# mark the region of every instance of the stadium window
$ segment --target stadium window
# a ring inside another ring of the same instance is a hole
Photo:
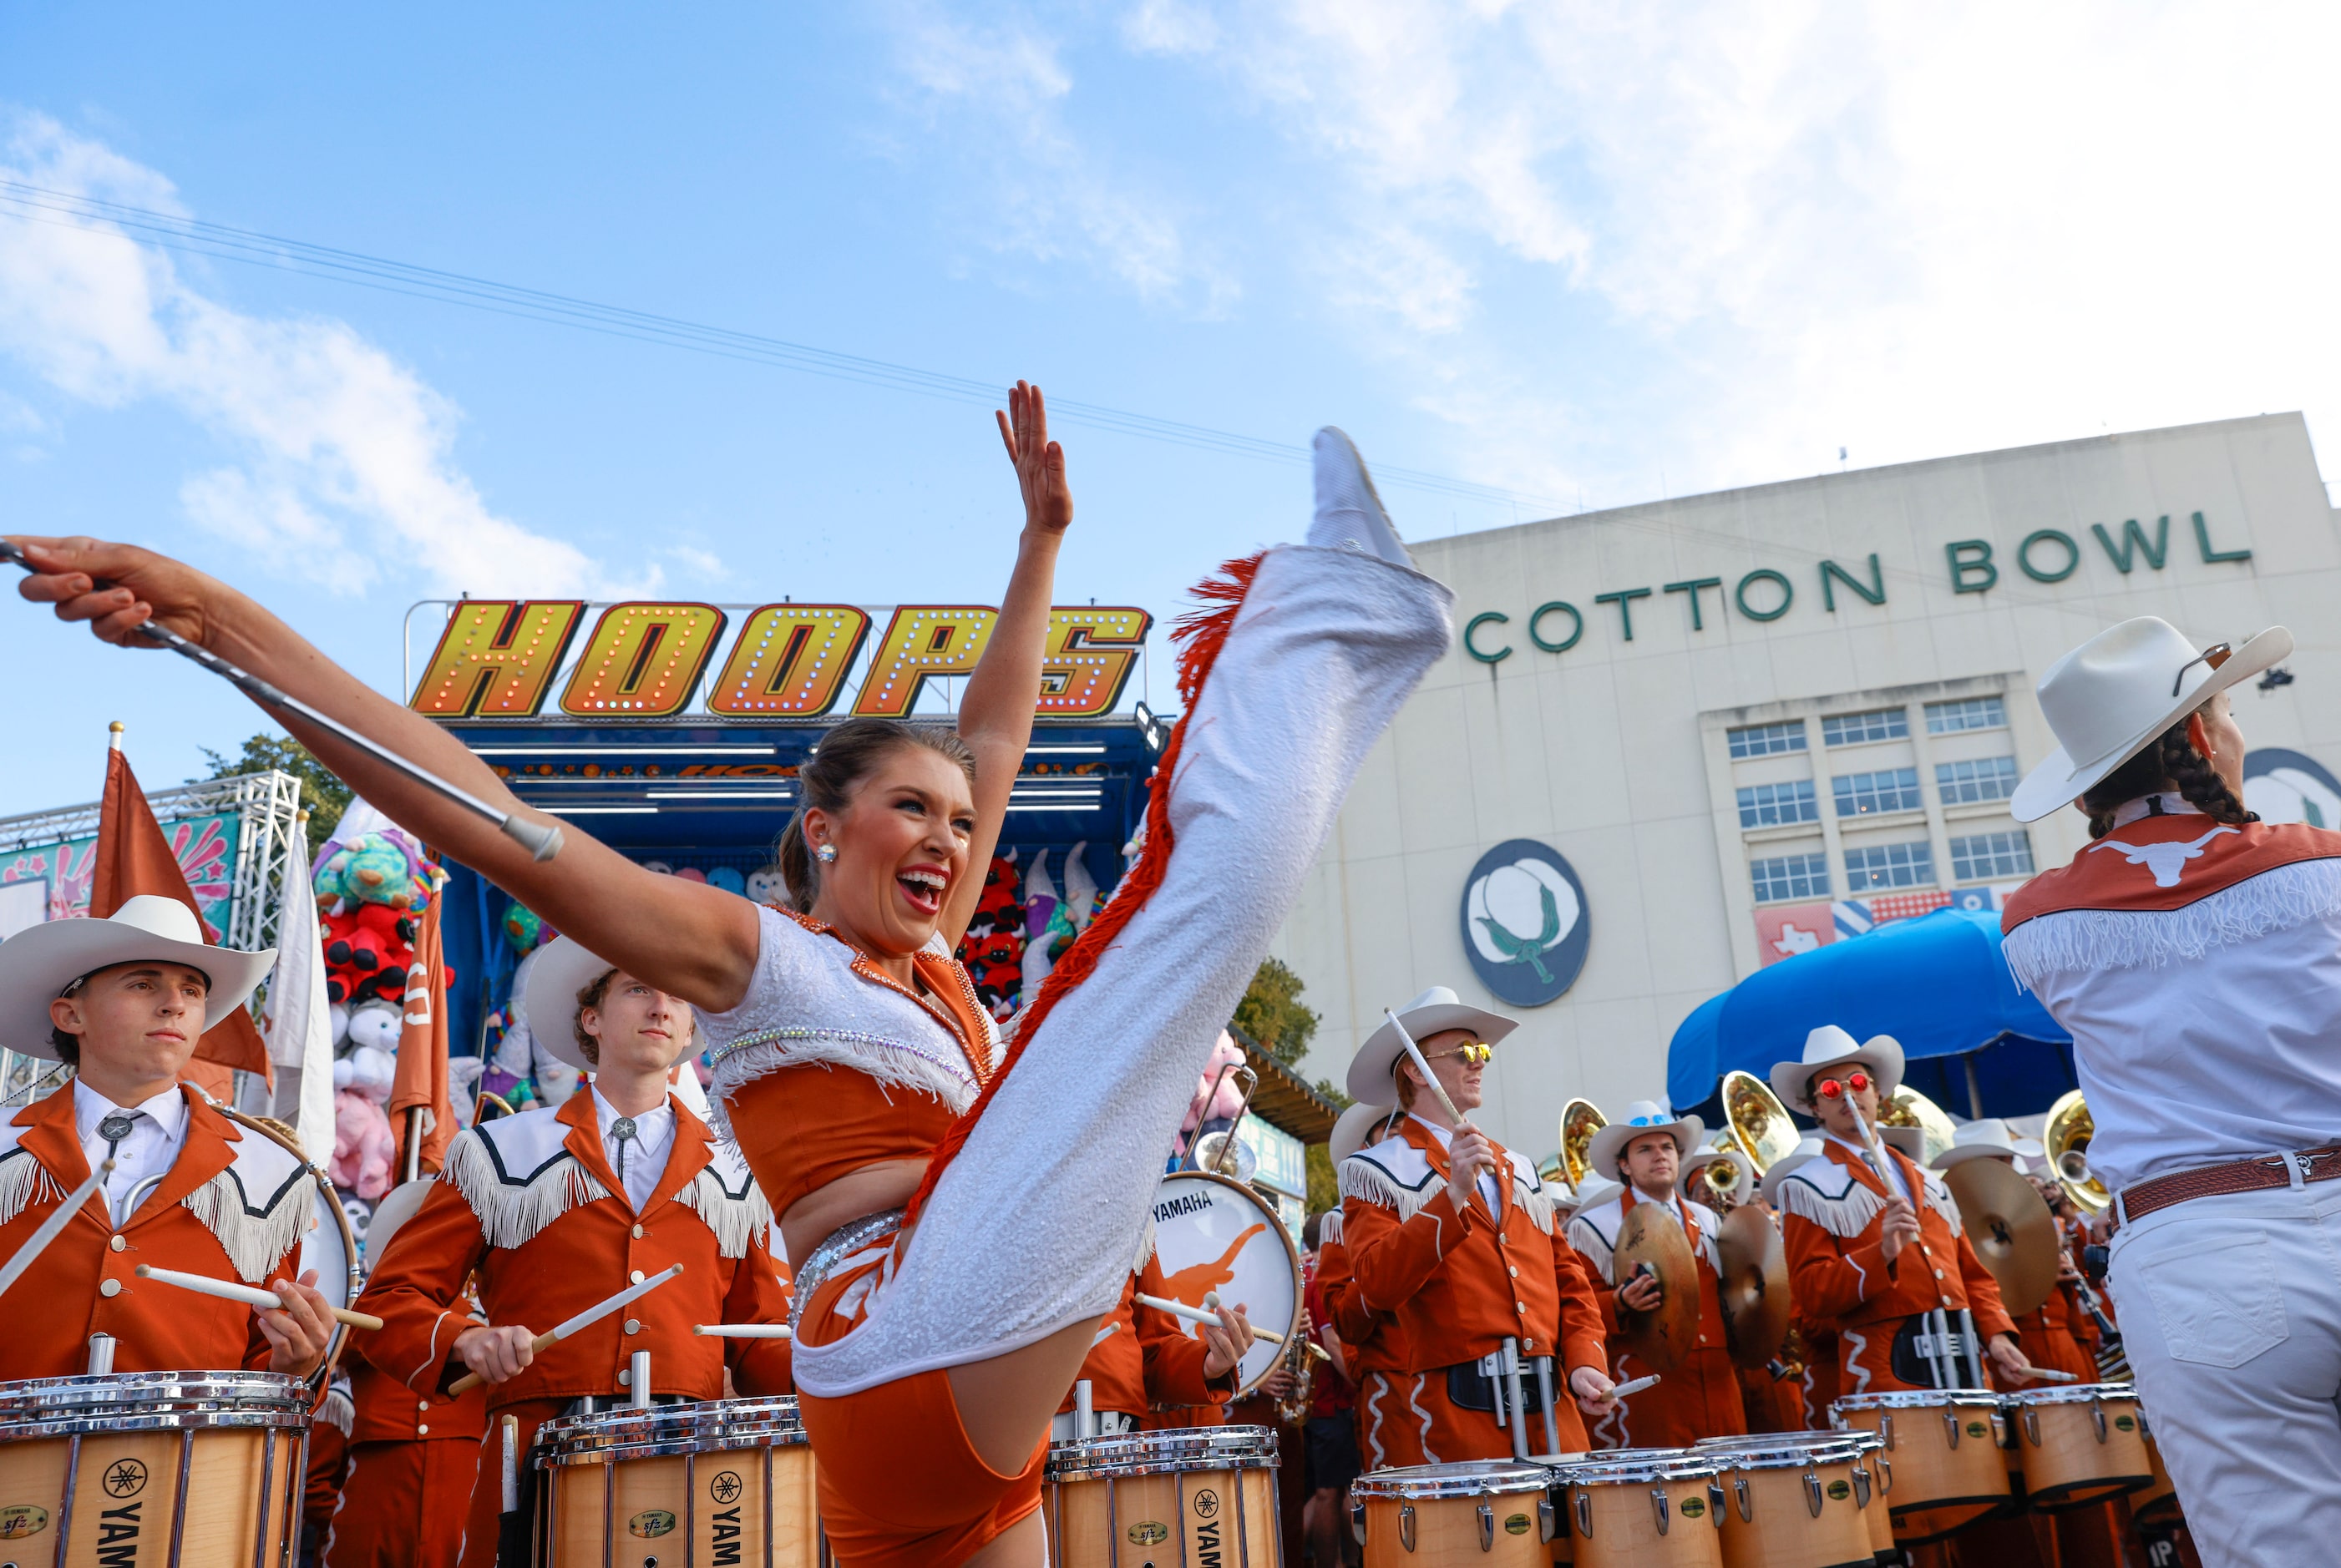
[[[1906,710],[1897,708],[1878,710],[1851,714],[1825,716],[1822,721],[1825,746],[1832,747],[1907,738],[1908,732]]]
[[[1755,860],[1750,866],[1756,900],[1760,903],[1798,898],[1818,898],[1829,897],[1830,888],[1826,854],[1816,852]]]
[[[1932,702],[1925,704],[1926,723],[1929,733],[1945,734],[2006,728],[2006,719],[2002,698],[1995,696]]]
[[[1805,751],[1808,748],[1805,728],[1801,721],[1786,721],[1730,729],[1727,733],[1730,758],[1737,759]]]
[[[1938,792],[1945,804],[1966,804],[2003,800],[2011,797],[2019,779],[2013,757],[2001,757],[1938,764],[1936,769]]]
[[[1847,849],[1848,890],[1856,893],[1871,890],[1930,886],[1935,879],[1929,842],[1918,841]]]
[[[1836,813],[1841,818],[1924,809],[1916,768],[1902,768],[1859,774],[1837,776],[1832,781]]]
[[[1949,845],[1956,880],[1964,881],[1998,879],[2032,875],[2035,868],[2027,832],[2021,829],[1951,839]]]
[[[1818,819],[1818,803],[1812,780],[1798,780],[1744,787],[1736,791],[1740,825],[1744,829],[1815,822]]]

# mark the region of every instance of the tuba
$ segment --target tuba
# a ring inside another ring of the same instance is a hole
[[[1580,1097],[1573,1097],[1564,1106],[1559,1123],[1560,1156],[1569,1186],[1582,1188],[1587,1173],[1590,1142],[1594,1135],[1607,1125],[1607,1117],[1589,1101]]]
[[[2094,1134],[2094,1122],[2082,1094],[2077,1088],[2061,1097],[2051,1107],[2042,1137],[2046,1156],[2060,1186],[2077,1208],[2088,1216],[2101,1215],[2110,1206],[2111,1195],[2091,1171],[2086,1155]]]
[[[1921,1131],[1924,1141],[1923,1154],[1916,1162],[1925,1166],[1955,1143],[1955,1124],[1937,1104],[1915,1089],[1901,1086],[1880,1107],[1877,1121],[1882,1126],[1915,1127]]]
[[[1749,1184],[1738,1162],[1728,1157],[1710,1160],[1690,1171],[1682,1183],[1685,1197],[1704,1204],[1722,1216],[1747,1200]],[[1708,1149],[1747,1157],[1729,1132],[1719,1132],[1710,1142]]]
[[[1795,1149],[1801,1136],[1788,1110],[1766,1083],[1748,1073],[1736,1069],[1724,1075],[1720,1091],[1729,1134],[1718,1136],[1718,1146],[1735,1149],[1748,1157],[1759,1176]]]

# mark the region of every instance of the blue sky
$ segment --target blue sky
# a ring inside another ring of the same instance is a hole
[[[1387,486],[1402,529],[1423,535],[1814,472],[2032,442],[2299,407],[2324,436],[2340,407],[2328,69],[2340,24],[2314,6],[1999,6],[1407,5],[1323,0],[951,6],[905,2],[850,7],[410,6],[366,15],[289,6],[13,5],[0,12],[0,177],[970,377],[1294,444],[1337,422],[1376,460],[1500,488],[1519,502]],[[397,685],[400,618],[411,600],[453,590],[897,600],[995,598],[1018,515],[987,409],[658,347],[141,245],[102,224],[0,203],[0,515],[9,531],[95,531],[183,553],[252,590],[373,681]],[[1299,531],[1308,499],[1304,468],[1065,428],[1081,514],[1059,593],[1177,612],[1180,590],[1220,560]],[[257,715],[189,669],[111,651],[0,604],[0,655],[14,674],[0,815],[94,797],[107,719],[123,718],[149,786],[174,782],[257,727]]]

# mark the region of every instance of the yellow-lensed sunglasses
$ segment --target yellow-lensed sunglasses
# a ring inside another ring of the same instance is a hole
[[[1495,1047],[1489,1043],[1475,1041],[1460,1045],[1447,1050],[1429,1054],[1429,1059],[1439,1059],[1450,1056],[1459,1057],[1468,1065],[1484,1065],[1491,1059]]]

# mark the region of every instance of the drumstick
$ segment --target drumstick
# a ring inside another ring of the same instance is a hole
[[[1605,1397],[1609,1400],[1620,1400],[1653,1386],[1660,1381],[1660,1375],[1653,1374],[1613,1386]]]
[[[286,1304],[274,1292],[215,1278],[139,1264],[134,1271],[137,1276],[170,1285],[194,1293],[247,1304],[256,1307],[283,1310]],[[337,1321],[357,1328],[379,1331],[384,1325],[380,1317],[329,1305],[328,1312]]]
[[[1386,1017],[1398,1033],[1407,1054],[1423,1075],[1430,1090],[1453,1125],[1459,1127],[1465,1120],[1439,1081],[1419,1047],[1393,1010],[1385,1007]]]
[[[752,1339],[792,1339],[793,1335],[788,1325],[762,1324],[694,1325],[692,1333],[697,1336]]]
[[[221,676],[263,705],[288,710],[326,729],[381,761],[486,819],[530,851],[534,861],[551,860],[559,851],[563,836],[558,825],[533,823],[503,811],[289,694],[150,619],[135,629],[142,635]],[[13,562],[29,571],[37,571],[20,548],[0,539],[0,561]]]
[[[682,1264],[677,1264],[662,1273],[650,1276],[582,1312],[546,1333],[534,1336],[531,1345],[533,1355],[626,1305],[684,1272]],[[455,1397],[487,1381],[475,1371],[465,1374],[448,1386],[446,1393]]]
[[[5,1294],[51,1244],[115,1169],[115,1160],[109,1157],[67,1196],[0,1269],[0,1294]]]
[[[1136,1302],[1164,1313],[1200,1324],[1220,1324],[1220,1319],[1215,1312],[1139,1292],[1134,1297]],[[1254,1326],[1252,1330],[1255,1338],[1279,1346],[1285,1343],[1284,1336],[1266,1328]]]
[[[2027,1365],[2018,1374],[2027,1379],[2060,1383],[2077,1383],[2082,1380],[2078,1374],[2033,1366]]]

